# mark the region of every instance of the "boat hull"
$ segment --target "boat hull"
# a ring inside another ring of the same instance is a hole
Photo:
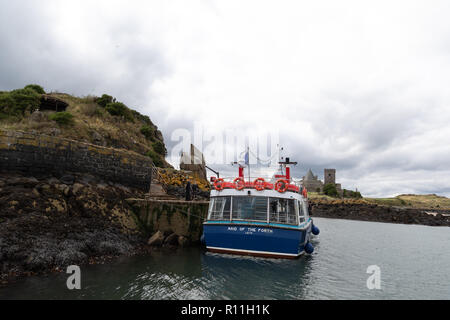
[[[204,225],[204,237],[207,250],[211,252],[255,256],[272,258],[295,259],[302,255],[305,251],[305,244],[309,241],[311,230],[311,222],[302,228],[296,227],[265,225],[257,225],[233,223],[214,223],[206,222]]]

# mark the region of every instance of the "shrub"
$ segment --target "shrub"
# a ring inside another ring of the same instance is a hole
[[[164,165],[164,163],[160,155],[155,152],[151,150],[147,152],[146,156],[150,157],[152,160],[155,166],[159,167],[163,167]]]
[[[145,125],[141,127],[140,131],[147,139],[152,140],[153,140],[155,136],[155,132],[154,128],[148,125]]]
[[[144,123],[149,126],[154,126],[149,117],[141,114],[138,112],[134,110],[132,110],[132,114],[134,118]]]
[[[344,189],[343,192],[343,196],[348,198],[352,198],[361,199],[362,197],[361,193],[357,191],[355,191]]]
[[[100,105],[100,106],[104,108],[109,104],[115,102],[115,99],[113,97],[106,94],[103,94],[102,97],[98,98],[96,101],[96,103]]]
[[[34,111],[39,108],[40,102],[40,95],[32,89],[28,88],[26,89],[22,89],[14,90],[10,92],[4,92],[0,94],[0,113],[3,114],[2,118],[15,118],[20,119],[24,116],[26,112],[32,113]]]
[[[125,118],[125,119],[129,121],[134,122],[134,120],[130,109],[124,104],[120,102],[112,102],[107,105],[105,109],[112,115],[115,116],[121,116]]]
[[[59,112],[52,114],[49,116],[50,120],[52,120],[56,122],[60,125],[69,125],[73,123],[73,116],[71,113],[67,112]]]
[[[323,189],[323,193],[326,195],[333,197],[337,197],[338,195],[338,193],[335,185],[333,184],[326,184]]]
[[[40,94],[44,94],[46,93],[43,88],[39,85],[35,84],[29,84],[31,85],[27,85],[24,89],[31,89],[35,91],[36,93]]]
[[[161,141],[157,141],[152,144],[152,145],[155,152],[161,155],[163,155],[165,156],[167,152],[165,147],[163,143]]]

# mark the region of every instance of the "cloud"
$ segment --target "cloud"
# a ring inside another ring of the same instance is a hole
[[[92,2],[62,1],[0,1],[0,39],[3,47],[0,53],[0,89],[14,89],[32,82],[41,83],[48,90],[57,90],[80,95],[108,93],[151,117],[163,132],[170,151],[178,143],[171,140],[172,132],[183,127],[192,132],[196,123],[223,133],[231,129],[238,134],[247,135],[248,131],[279,131],[280,142],[301,165],[293,171],[300,177],[311,167],[319,176],[325,167],[336,168],[338,180],[346,187],[361,190],[364,195],[390,195],[404,193],[434,193],[450,195],[450,143],[448,124],[450,120],[450,93],[447,87],[450,82],[450,25],[447,15],[450,5],[447,1],[396,1],[365,2],[361,1],[190,1],[188,5],[185,1],[98,1]],[[213,164],[229,173],[229,166]]]

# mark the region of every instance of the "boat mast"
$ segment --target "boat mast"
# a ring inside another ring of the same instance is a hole
[[[248,177],[249,177],[248,181],[252,180],[251,179],[250,172],[250,168],[249,153],[249,147],[247,147],[247,156],[245,160],[247,161],[248,169]]]

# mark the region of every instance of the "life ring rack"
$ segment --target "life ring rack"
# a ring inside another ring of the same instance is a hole
[[[235,187],[235,189],[240,191],[244,189],[246,185],[244,178],[240,177],[236,177],[238,178],[234,179],[233,183]]]
[[[263,191],[265,188],[266,184],[265,179],[260,177],[261,178],[257,178],[253,183],[254,187],[257,191]]]
[[[282,193],[286,192],[289,186],[289,182],[288,181],[283,179],[279,179],[275,184],[275,190],[281,193]]]
[[[214,181],[214,187],[217,191],[221,191],[223,190],[225,186],[225,182],[223,178],[219,178]]]

